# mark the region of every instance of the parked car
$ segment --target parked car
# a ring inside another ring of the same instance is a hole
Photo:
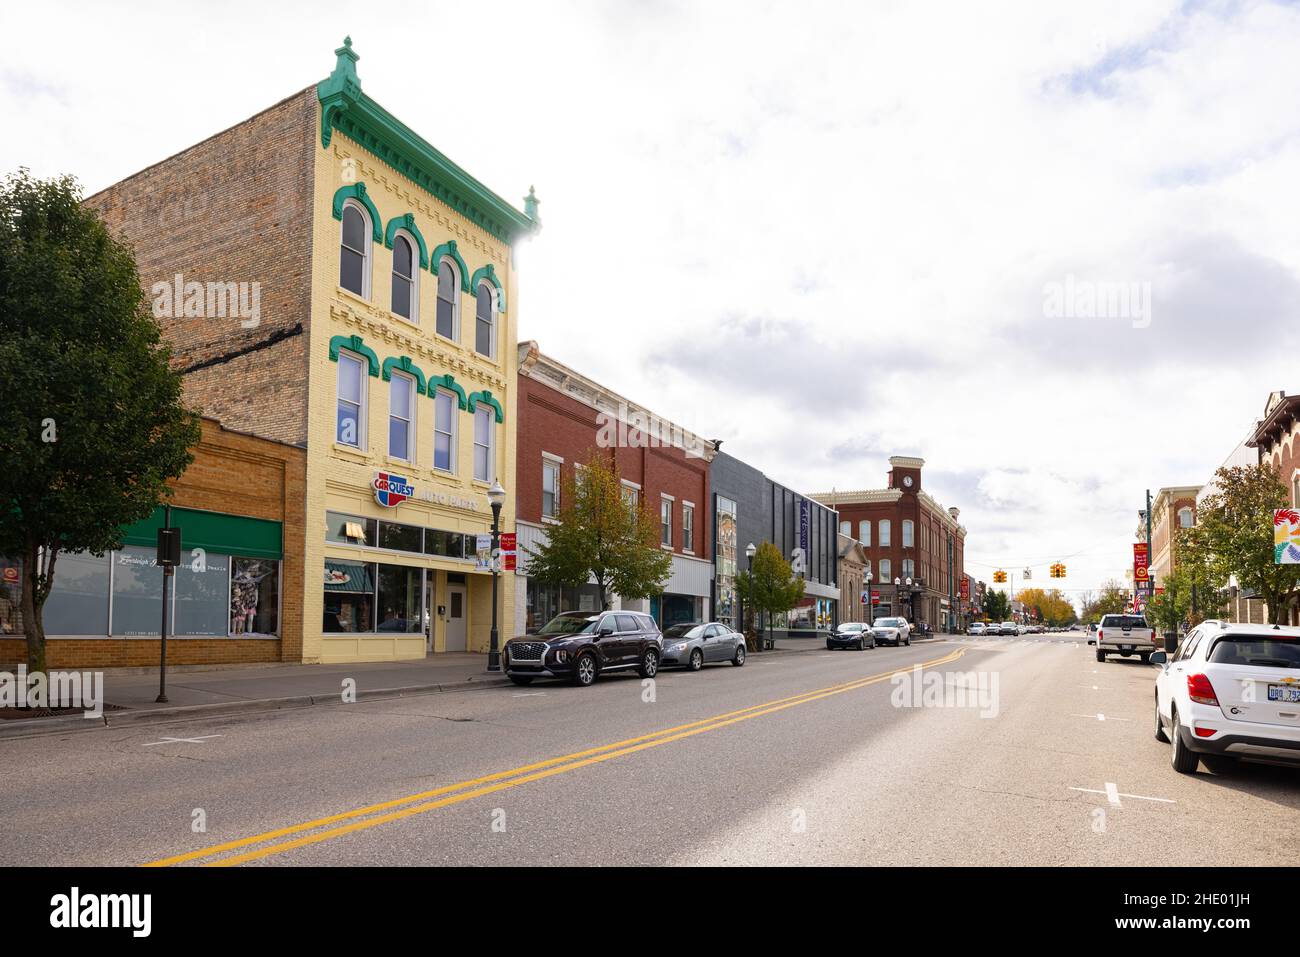
[[[899,617],[885,617],[874,620],[872,627],[872,635],[877,643],[885,643],[895,645],[910,645],[911,627],[905,618]]]
[[[1155,630],[1142,614],[1107,614],[1102,617],[1096,633],[1096,661],[1104,662],[1108,654],[1118,654],[1126,658],[1138,653],[1143,663],[1147,663],[1151,653],[1157,650]]]
[[[676,624],[663,631],[661,666],[681,665],[690,671],[698,671],[707,663],[729,662],[736,666],[744,666],[747,650],[744,636],[723,624],[715,622],[689,622]]]
[[[999,636],[1018,636],[1020,633],[1020,627],[1014,621],[1004,621],[999,625],[998,632]]]
[[[972,622],[967,629],[967,634],[971,636],[981,636],[985,635],[987,630],[985,624],[982,622]]]
[[[518,685],[527,685],[540,676],[568,679],[581,686],[591,685],[599,674],[633,669],[643,677],[652,677],[657,673],[662,656],[662,637],[653,619],[647,614],[624,611],[589,612],[571,611],[558,614],[537,632],[513,639],[506,643],[503,654],[503,667],[510,680]]]
[[[1193,773],[1203,759],[1213,769],[1215,763],[1246,757],[1300,764],[1300,627],[1216,622],[1197,625],[1172,657],[1162,650],[1151,653],[1150,662],[1162,666],[1155,683],[1155,737],[1171,744],[1171,764],[1179,773]]]
[[[826,638],[826,646],[829,651],[840,648],[852,648],[858,650],[876,647],[876,640],[873,632],[868,624],[861,622],[845,622],[840,624],[834,632]]]

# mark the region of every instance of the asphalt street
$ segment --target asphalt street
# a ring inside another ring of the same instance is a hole
[[[783,864],[1040,864],[1223,865],[1292,864],[1300,855],[1294,815],[1300,804],[1300,771],[1258,764],[1181,777],[1152,733],[1152,667],[1116,658],[1100,665],[1080,634],[996,639],[942,639],[900,648],[752,656],[746,667],[716,666],[697,674],[666,671],[649,684],[634,676],[606,677],[589,689],[542,683],[289,711],[0,741],[7,774],[0,784],[0,864],[128,865]],[[913,675],[916,664],[943,679]]]

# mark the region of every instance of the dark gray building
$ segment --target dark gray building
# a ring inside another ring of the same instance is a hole
[[[721,451],[709,465],[715,535],[713,599],[714,618],[739,628],[743,611],[734,593],[734,575],[747,567],[746,548],[770,540],[805,578],[805,597],[800,606],[773,623],[774,634],[811,634],[818,629],[831,630],[839,623],[837,568],[837,512],[768,478],[763,472]]]

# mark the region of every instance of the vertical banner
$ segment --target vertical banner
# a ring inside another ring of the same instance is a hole
[[[1135,582],[1142,582],[1147,580],[1149,576],[1148,570],[1149,566],[1149,545],[1143,542],[1133,544],[1133,566]]]
[[[1300,564],[1300,512],[1294,509],[1280,509],[1274,511],[1273,523],[1274,527],[1274,564]]]

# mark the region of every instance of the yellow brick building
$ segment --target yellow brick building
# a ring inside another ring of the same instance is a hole
[[[315,149],[309,379],[306,569],[323,571],[324,584],[310,580],[304,604],[304,660],[328,662],[408,659],[449,650],[488,651],[492,574],[482,566],[479,537],[492,529],[487,491],[495,479],[508,486],[514,480],[518,295],[513,244],[536,227],[536,201],[529,195],[526,216],[492,194],[361,92],[350,42],[345,40],[332,75],[318,89],[320,134]],[[500,573],[499,629],[503,641],[513,635],[513,572]],[[500,527],[514,528],[514,496],[507,493]]]

